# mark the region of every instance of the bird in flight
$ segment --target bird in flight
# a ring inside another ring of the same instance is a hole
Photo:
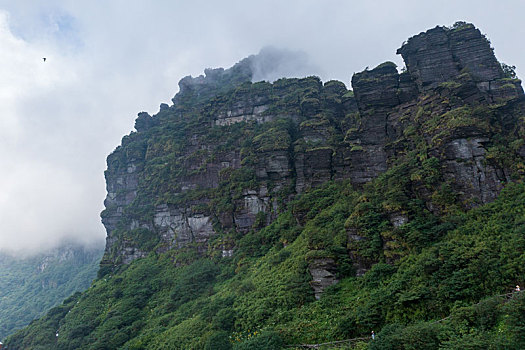
[[[46,61],[46,57],[43,57],[43,61],[45,62]]]

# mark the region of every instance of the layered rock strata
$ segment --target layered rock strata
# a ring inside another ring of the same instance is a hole
[[[443,180],[467,207],[493,200],[506,182],[512,180],[512,171],[494,157],[495,134],[523,134],[524,97],[520,80],[506,77],[486,38],[473,25],[461,23],[451,28],[438,27],[410,38],[398,51],[406,63],[406,72],[399,73],[394,63],[387,62],[373,69],[354,74],[351,92],[342,83],[333,81],[322,83],[318,78],[282,79],[271,84],[266,82],[250,83],[251,73],[246,60],[228,70],[206,70],[206,76],[182,79],[173,106],[163,104],[155,117],[141,112],[136,122],[137,132],[125,137],[122,143],[108,159],[106,209],[102,215],[108,235],[104,264],[115,265],[128,263],[153,251],[164,251],[194,246],[203,254],[210,251],[209,240],[219,232],[246,232],[267,225],[277,216],[280,206],[306,190],[332,180],[349,180],[356,188],[374,179],[410,152],[417,151],[422,159],[433,157],[438,159]],[[332,267],[319,260],[310,267],[317,295],[328,285],[337,281]],[[364,273],[371,263],[356,256],[350,247],[349,253],[353,259],[358,275]],[[423,187],[417,190],[430,211],[440,211]],[[224,242],[217,246],[226,259],[236,250],[233,242]],[[349,228],[349,245],[365,238],[356,229]],[[392,220],[401,226],[409,219],[403,216],[403,220]],[[153,237],[150,244],[142,243],[143,237]],[[515,152],[523,157],[524,151],[520,148]]]

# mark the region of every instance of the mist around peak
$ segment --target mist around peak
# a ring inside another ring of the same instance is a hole
[[[229,68],[208,68],[204,69],[204,74],[194,77],[190,75],[183,78],[179,81],[179,91],[172,100],[173,104],[177,104],[186,96],[192,95],[205,96],[213,96],[220,90],[226,90],[234,87],[249,81],[253,82],[264,81],[273,82],[282,78],[301,78],[320,74],[320,69],[312,63],[307,53],[302,51],[296,51],[270,46],[266,46],[261,49],[258,54],[251,55],[241,60]]]
[[[320,69],[311,62],[310,58],[306,52],[292,50],[271,46],[267,46],[262,48],[257,55],[250,56],[250,66],[252,73],[252,82],[263,81],[267,81],[272,82],[281,78],[299,78],[318,74]]]

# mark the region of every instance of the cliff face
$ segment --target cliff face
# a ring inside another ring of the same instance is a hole
[[[122,143],[108,158],[106,210],[101,214],[108,234],[106,252],[101,266],[125,264],[154,250],[161,252],[194,246],[201,254],[217,251],[225,257],[231,256],[236,244],[230,233],[241,233],[264,226],[276,218],[281,205],[308,189],[332,180],[347,180],[357,187],[364,185],[409,155],[420,161],[432,158],[438,162],[439,186],[446,186],[465,208],[494,200],[505,183],[522,170],[510,165],[506,157],[523,157],[525,151],[519,140],[523,139],[525,103],[520,81],[506,77],[487,40],[473,25],[463,23],[450,28],[438,27],[410,38],[398,51],[406,63],[407,70],[400,74],[393,63],[387,62],[373,69],[357,73],[352,77],[353,92],[337,81],[321,82],[318,78],[282,79],[271,84],[266,82],[251,83],[250,58],[227,70],[206,70],[206,76],[183,78],[172,106],[163,104],[156,116],[140,113],[135,126],[137,131],[123,138]],[[413,188],[414,195],[419,197],[430,211],[437,213],[443,210],[435,191],[422,183]],[[349,227],[349,251],[360,272],[368,265],[352,252],[352,242],[363,238],[357,229]],[[310,268],[316,276],[329,275],[330,264],[324,259]],[[503,139],[516,141],[509,155],[500,153]],[[402,223],[409,219],[402,213],[391,211],[392,222]]]

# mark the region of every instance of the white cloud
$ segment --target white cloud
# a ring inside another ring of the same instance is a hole
[[[63,107],[69,97],[67,91],[79,83],[79,76],[71,59],[38,44],[34,45],[15,37],[10,31],[7,13],[1,11],[0,16],[0,141],[0,195],[0,248],[12,250],[34,250],[51,247],[64,238],[82,241],[87,237],[102,239],[103,235],[95,215],[88,215],[94,208],[91,194],[96,184],[81,173],[90,168],[76,163],[66,156],[67,151],[78,150],[67,136],[76,135],[83,140],[82,132],[75,123],[77,118],[65,115]]]

